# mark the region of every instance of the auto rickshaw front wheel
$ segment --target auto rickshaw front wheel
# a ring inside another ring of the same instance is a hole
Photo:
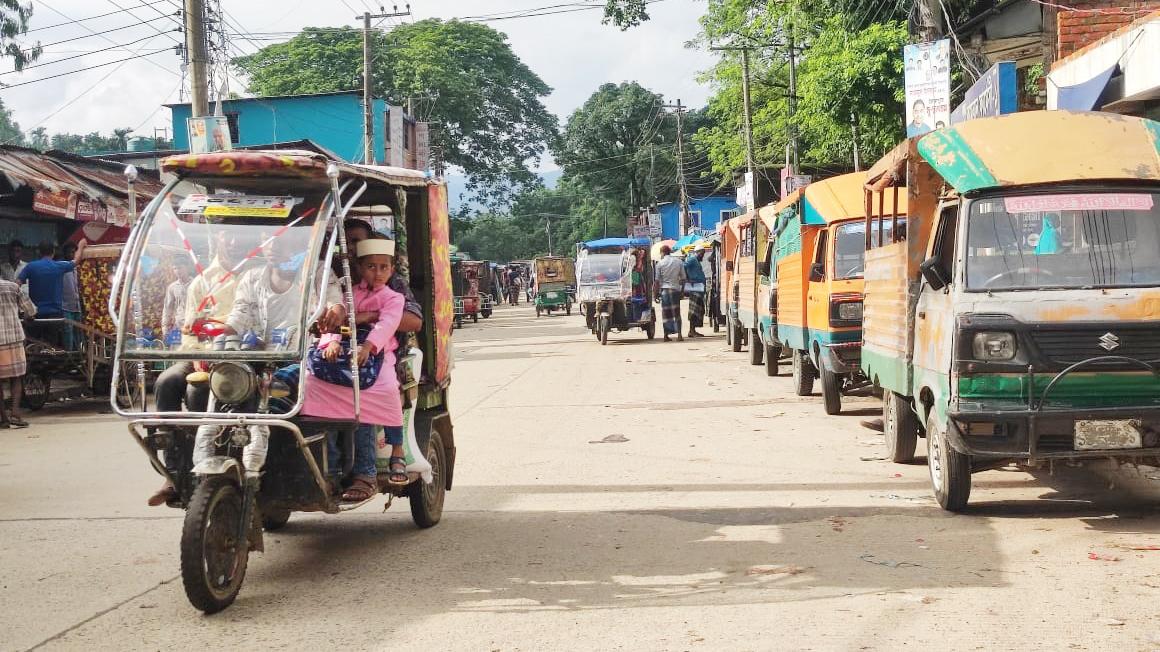
[[[749,329],[749,342],[750,364],[756,366],[761,365],[763,361],[764,345],[757,329]]]
[[[792,375],[794,382],[795,394],[799,396],[808,396],[812,394],[815,379],[814,370],[805,351],[798,350],[794,350],[792,354]]]
[[[937,501],[943,509],[953,512],[961,512],[966,508],[970,495],[972,482],[970,456],[954,450],[949,444],[943,426],[939,423],[933,407],[927,418],[927,429],[928,467],[934,493]]]
[[[764,354],[765,356],[765,364],[766,376],[775,377],[779,374],[779,365],[780,347],[770,345],[766,345]]]
[[[421,479],[410,484],[406,489],[413,520],[419,528],[432,528],[441,520],[446,490],[446,457],[441,438],[437,431],[431,429],[424,456],[431,465],[432,483],[426,483]]]
[[[820,372],[824,409],[826,414],[831,415],[836,415],[841,413],[841,391],[843,379],[840,375],[834,372],[823,368]]]
[[[231,476],[214,475],[202,478],[195,489],[186,512],[181,538],[180,555],[181,574],[187,597],[194,607],[208,614],[219,612],[232,604],[240,591],[247,567],[249,548],[248,540],[238,540],[239,524],[243,510],[243,492]]]

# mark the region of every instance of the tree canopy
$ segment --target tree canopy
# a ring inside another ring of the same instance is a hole
[[[32,15],[33,9],[31,2],[27,4],[21,4],[20,0],[0,0],[0,53],[12,59],[16,71],[20,71],[28,64],[38,59],[42,51],[39,42],[29,45],[18,42],[19,37],[27,32],[28,22]]]
[[[552,89],[517,57],[502,33],[482,24],[431,19],[396,27],[386,33],[376,32],[372,42],[374,94],[400,106],[411,100],[418,117],[436,124],[432,144],[442,149],[446,163],[462,168],[468,174],[468,186],[482,202],[492,205],[507,203],[513,192],[539,184],[531,169],[555,140],[558,122],[541,101]],[[271,45],[253,54],[235,59],[234,64],[250,79],[250,90],[261,96],[327,92],[362,88],[362,31],[350,28],[308,28],[288,42]]]

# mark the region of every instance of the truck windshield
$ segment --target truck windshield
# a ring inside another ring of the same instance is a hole
[[[966,259],[967,288],[975,290],[1013,290],[1043,288],[1139,287],[1160,285],[1160,209],[1157,205],[1157,192],[1088,192],[1059,194],[1014,195],[972,202],[969,213]]]
[[[864,277],[865,245],[865,222],[860,220],[839,225],[836,231],[834,259],[834,273],[833,278],[838,280]],[[881,225],[882,238],[888,242],[892,241],[892,231],[894,219],[886,218]],[[878,246],[879,232],[879,219],[874,219],[871,233],[872,246]],[[897,220],[900,230],[905,231],[906,217],[899,216]]]

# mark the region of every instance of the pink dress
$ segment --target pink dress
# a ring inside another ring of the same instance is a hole
[[[387,426],[399,426],[403,425],[401,400],[397,377],[394,371],[397,342],[395,335],[404,311],[405,297],[385,286],[378,290],[372,290],[361,283],[353,289],[356,312],[378,311],[379,317],[367,337],[366,343],[385,353],[382,369],[374,385],[360,392],[360,423]],[[354,415],[353,388],[336,385],[317,379],[307,369],[302,384],[305,395],[302,414],[326,418],[348,420]],[[335,339],[338,335],[324,335],[320,340],[320,347]]]

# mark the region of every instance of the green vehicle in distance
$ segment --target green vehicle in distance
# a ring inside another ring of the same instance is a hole
[[[534,304],[537,317],[544,313],[551,314],[553,311],[563,309],[567,315],[571,314],[572,299],[567,287],[576,285],[575,265],[571,259],[560,256],[537,257],[533,262],[534,272]]]

